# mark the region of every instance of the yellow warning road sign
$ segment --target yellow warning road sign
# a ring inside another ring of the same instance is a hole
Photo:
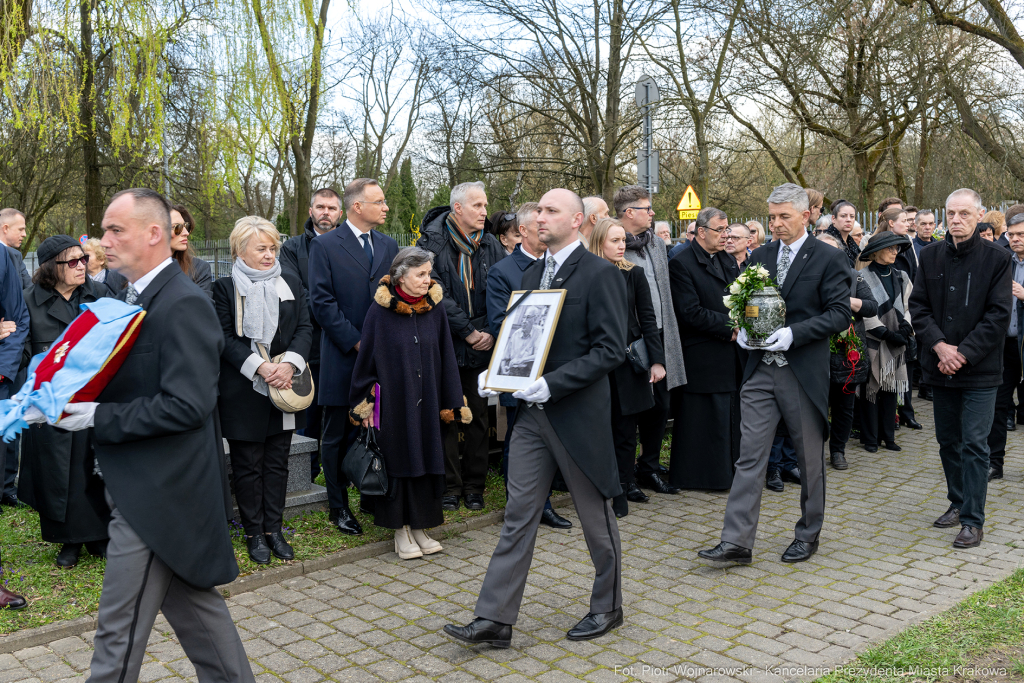
[[[701,208],[701,203],[693,187],[688,185],[681,199],[676,208],[680,220],[691,220],[696,218]]]

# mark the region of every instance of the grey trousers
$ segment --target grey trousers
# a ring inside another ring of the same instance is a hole
[[[106,566],[98,614],[98,621],[89,681],[95,683],[133,683],[138,680],[147,642],[158,612],[162,610],[190,661],[195,667],[199,683],[255,683],[252,669],[223,597],[214,588],[199,590],[184,583],[149,549],[116,508],[108,492],[107,501],[112,508]]]
[[[556,469],[560,469],[570,491],[596,571],[590,603],[590,613],[600,614],[613,611],[621,607],[621,544],[616,520],[611,508],[611,500],[605,498],[571,458],[554,431],[545,412],[537,407],[527,407],[518,412],[511,440],[507,483],[508,497],[502,529],[498,544],[491,557],[475,610],[475,616],[506,624],[516,624],[534,551],[540,519]]]
[[[740,390],[741,437],[739,457],[727,504],[721,540],[753,550],[769,456],[779,420],[784,419],[794,445],[801,473],[801,517],[795,528],[795,539],[807,542],[816,542],[823,523],[825,502],[824,425],[820,414],[800,385],[791,367],[759,363],[754,373]]]

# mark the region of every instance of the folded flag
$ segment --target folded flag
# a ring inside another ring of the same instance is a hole
[[[93,402],[120,368],[138,336],[145,313],[141,307],[110,298],[103,298],[80,306],[81,313],[70,324],[46,352],[34,356],[29,364],[27,379],[19,392],[10,399],[0,401],[0,431],[4,442],[10,442],[28,425],[23,418],[30,407],[36,407],[52,425],[61,419],[66,403]]]

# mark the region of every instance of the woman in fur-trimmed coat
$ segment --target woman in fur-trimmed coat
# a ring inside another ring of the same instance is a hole
[[[472,417],[465,403],[446,313],[442,305],[442,287],[430,278],[433,254],[416,246],[401,250],[380,285],[363,324],[350,393],[353,420],[378,429],[377,442],[383,453],[389,481],[388,496],[372,498],[376,525],[396,530],[395,546],[400,558],[409,559],[440,551],[442,546],[423,531],[443,523],[441,500],[445,490],[445,469],[441,421],[468,423]],[[374,413],[379,414],[379,424],[374,423]]]

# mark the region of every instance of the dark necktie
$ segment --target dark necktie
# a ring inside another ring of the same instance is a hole
[[[373,258],[373,251],[370,242],[370,237],[369,233],[365,233],[359,236],[363,243],[363,249],[366,254],[369,263],[372,264]]]

